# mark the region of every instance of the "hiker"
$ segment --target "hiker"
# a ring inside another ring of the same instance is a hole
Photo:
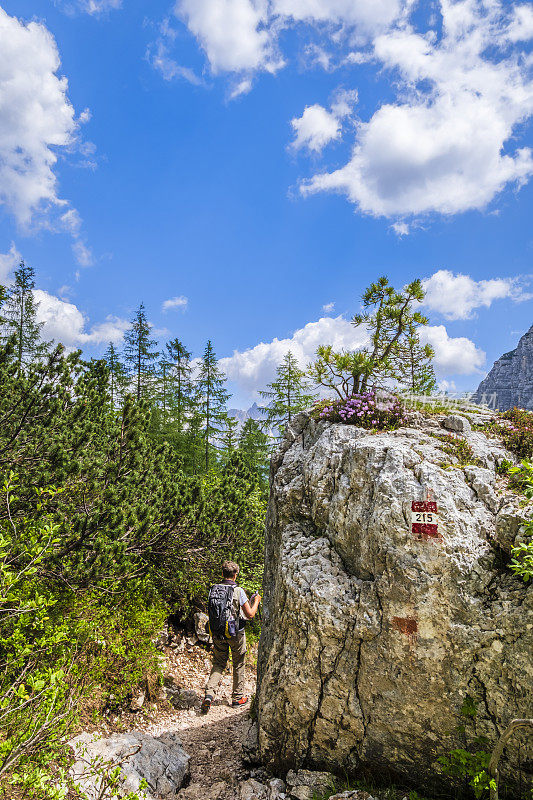
[[[233,681],[232,706],[237,707],[246,705],[250,699],[244,695],[246,645],[245,625],[246,619],[253,619],[258,609],[261,597],[256,591],[248,601],[245,591],[235,583],[240,568],[235,562],[225,561],[222,565],[223,581],[211,587],[208,600],[209,626],[213,641],[213,665],[205,691],[205,698],[201,707],[203,714],[208,712],[228,661],[229,653],[231,648],[233,667]]]

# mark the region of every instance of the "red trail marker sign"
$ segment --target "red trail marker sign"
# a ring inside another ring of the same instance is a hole
[[[436,539],[440,538],[438,527],[439,524],[437,503],[433,501],[412,501],[411,523],[412,533],[419,538],[431,538]]]

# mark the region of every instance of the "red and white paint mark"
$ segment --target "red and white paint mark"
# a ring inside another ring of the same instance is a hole
[[[441,538],[439,532],[439,524],[437,503],[433,501],[412,501],[411,523],[412,533],[421,539],[437,539]]]

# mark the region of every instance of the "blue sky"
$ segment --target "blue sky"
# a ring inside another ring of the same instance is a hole
[[[229,376],[236,406],[247,404],[266,383],[289,346],[305,364],[320,342],[354,348],[361,339],[348,322],[367,283],[385,273],[398,286],[418,276],[427,280],[429,326],[424,336],[436,347],[438,379],[459,390],[475,388],[496,357],[513,347],[531,324],[533,166],[531,117],[533,113],[532,55],[533,5],[525,3],[378,0],[179,0],[175,3],[131,0],[0,0],[0,255],[0,280],[8,281],[20,256],[37,270],[39,310],[48,334],[97,356],[111,337],[118,345],[126,323],[142,299],[160,340],[178,335],[197,356],[209,337]]]

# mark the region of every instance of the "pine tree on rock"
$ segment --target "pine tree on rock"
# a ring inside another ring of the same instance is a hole
[[[269,400],[268,405],[261,409],[265,415],[266,426],[271,429],[277,429],[278,436],[282,435],[286,425],[290,423],[295,414],[306,409],[312,404],[314,397],[312,393],[304,371],[299,368],[295,356],[289,350],[276,370],[276,380],[269,384],[267,390],[260,391],[261,396]]]
[[[410,322],[405,336],[399,344],[396,362],[395,376],[399,383],[412,393],[417,395],[430,394],[436,388],[436,378],[432,362],[435,354],[434,349],[428,344],[423,345],[420,341],[418,330],[416,325]]]
[[[19,268],[15,272],[15,278],[13,286],[8,289],[4,309],[6,334],[15,336],[15,349],[14,353],[19,372],[32,362],[42,359],[48,351],[48,345],[41,340],[41,332],[44,323],[38,323],[36,318],[38,305],[34,301],[35,278],[35,271],[21,260]]]
[[[128,383],[128,377],[115,346],[111,341],[108,346],[105,352],[104,357],[109,373],[108,389],[110,394],[111,406],[115,408],[120,405],[125,393]]]
[[[160,353],[156,350],[156,340],[150,337],[151,327],[146,317],[145,306],[141,303],[131,323],[130,329],[126,331],[124,337],[125,343],[124,358],[129,368],[130,374],[134,382],[136,398],[138,402],[149,395],[153,387],[155,376],[155,363]]]
[[[213,460],[214,452],[227,418],[226,406],[229,395],[224,387],[227,378],[219,367],[211,340],[208,340],[201,363],[196,386],[203,425],[204,447],[204,466],[207,471]]]

